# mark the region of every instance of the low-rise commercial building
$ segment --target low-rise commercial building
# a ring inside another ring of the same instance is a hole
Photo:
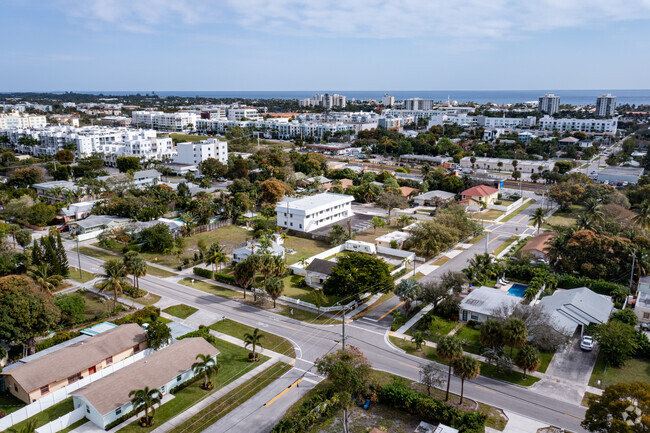
[[[597,173],[597,181],[600,183],[607,183],[616,185],[625,182],[632,184],[638,183],[639,178],[643,175],[644,169],[641,167],[638,168],[634,167],[628,167],[608,166]]]

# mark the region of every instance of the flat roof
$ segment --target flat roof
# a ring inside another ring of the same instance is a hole
[[[349,203],[354,201],[354,197],[349,195],[330,193],[323,193],[296,199],[286,198],[276,205],[276,211],[286,211],[287,207],[291,211],[308,211],[330,206],[332,205]]]
[[[375,241],[385,242],[389,242],[393,240],[398,241],[402,240],[403,241],[409,239],[411,235],[408,233],[403,232],[399,231],[395,231],[393,232],[387,233],[383,235],[376,238]]]
[[[619,174],[639,176],[643,175],[644,168],[630,167],[608,166],[599,171],[599,175],[606,174],[604,175],[611,174]]]
[[[481,286],[472,290],[461,302],[460,308],[473,312],[484,314],[489,316],[493,314],[495,310],[502,306],[503,304],[514,305],[520,302],[520,298],[510,295],[505,291],[483,286]]]

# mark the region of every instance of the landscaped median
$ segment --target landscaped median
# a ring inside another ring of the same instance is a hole
[[[293,344],[283,338],[273,334],[263,331],[263,337],[261,341],[262,347],[271,351],[288,356],[295,359],[295,353]],[[255,328],[228,319],[224,319],[209,326],[210,329],[236,338],[243,339],[244,334],[252,334]]]
[[[534,199],[529,199],[528,201],[520,206],[512,212],[501,219],[500,222],[506,222],[508,221],[529,207],[537,201]]]

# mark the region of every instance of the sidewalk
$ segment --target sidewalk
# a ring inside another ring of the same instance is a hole
[[[421,317],[430,311],[434,307],[430,304],[428,304],[419,311],[408,321],[395,332],[402,335],[403,335],[413,326],[419,321]]]

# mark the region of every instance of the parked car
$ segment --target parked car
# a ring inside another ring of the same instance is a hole
[[[593,337],[589,336],[583,336],[583,337],[580,344],[580,348],[583,350],[589,351],[593,350],[594,344],[594,342]]]
[[[640,328],[641,326],[641,330],[648,331],[650,331],[650,322],[642,322]]]

